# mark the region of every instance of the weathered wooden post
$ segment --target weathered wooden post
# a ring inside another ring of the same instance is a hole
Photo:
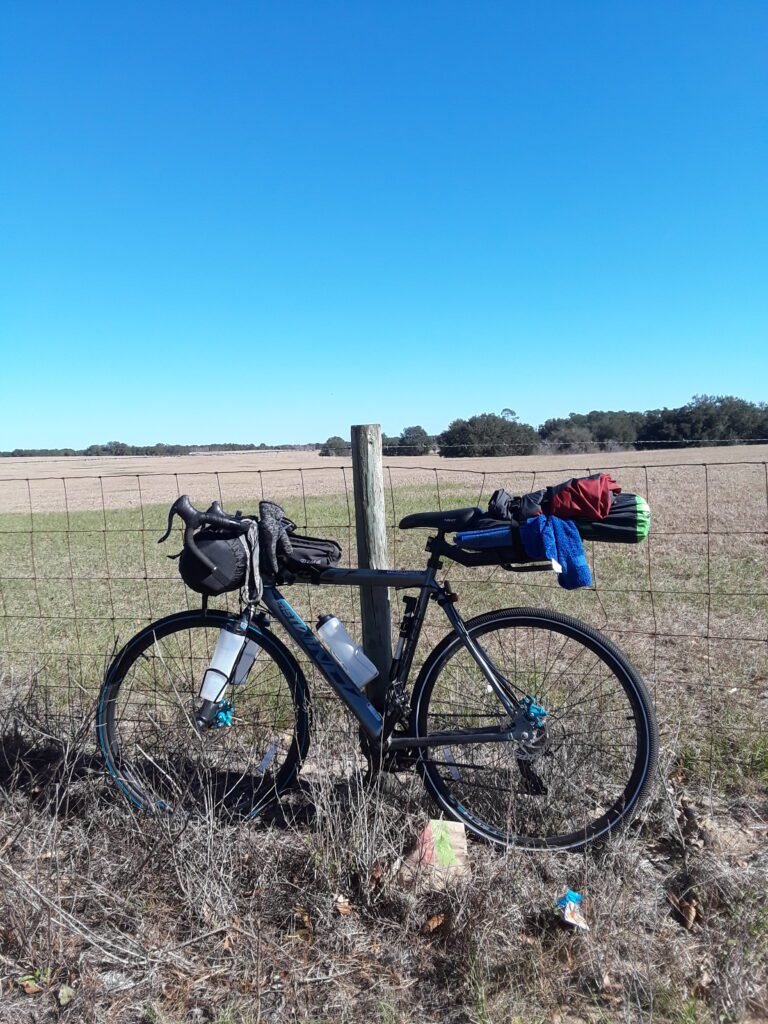
[[[360,568],[389,569],[387,545],[382,455],[382,432],[379,424],[352,425],[351,432],[351,443],[358,563]],[[382,711],[392,655],[391,640],[391,615],[388,588],[364,586],[360,589],[362,640],[365,651],[379,670],[379,675],[368,687],[369,698],[374,706]]]

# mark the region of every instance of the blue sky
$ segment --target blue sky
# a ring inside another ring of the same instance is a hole
[[[0,21],[0,197],[0,341],[3,350],[0,447],[79,446],[116,439],[139,443],[229,440],[275,443],[323,439],[357,422],[381,422],[389,434],[416,423],[437,432],[452,418],[511,407],[527,422],[594,408],[646,408],[684,404],[695,393],[733,393],[752,400],[768,400],[768,60],[768,7],[765,3],[473,0],[363,2],[91,2],[10,0]]]

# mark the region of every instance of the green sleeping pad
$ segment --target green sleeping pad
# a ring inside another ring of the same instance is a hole
[[[578,519],[574,520],[581,536],[585,540],[613,543],[639,543],[648,536],[651,520],[650,508],[646,500],[640,495],[625,493],[615,495],[608,515],[604,519],[590,521]]]

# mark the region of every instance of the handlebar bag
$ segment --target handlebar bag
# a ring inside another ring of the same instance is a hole
[[[232,532],[223,527],[206,526],[194,535],[195,546],[217,567],[213,571],[188,547],[184,547],[179,557],[179,572],[186,585],[195,592],[212,597],[243,588],[250,570],[249,595],[261,596],[261,581],[256,571],[258,566],[262,574],[277,578],[284,572],[310,577],[338,563],[343,552],[335,541],[294,534],[295,524],[285,516],[283,509],[274,502],[261,501],[259,508],[257,541],[250,550],[250,536]]]
[[[195,592],[209,596],[215,596],[238,589],[244,586],[248,569],[248,548],[241,536],[229,536],[222,529],[204,528],[196,534],[194,540],[199,550],[215,564],[217,570],[213,572],[186,547],[182,551],[179,558],[179,572],[186,585]]]

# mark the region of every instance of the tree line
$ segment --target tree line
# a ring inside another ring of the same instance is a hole
[[[383,436],[384,455],[393,456],[416,456],[435,452],[444,457],[471,457],[542,452],[581,452],[685,446],[704,446],[714,444],[756,443],[768,440],[768,404],[751,402],[731,396],[699,395],[680,408],[650,410],[642,412],[596,410],[547,420],[537,428],[520,421],[512,409],[506,408],[500,414],[486,413],[452,421],[447,429],[433,436],[420,426],[406,427],[397,437]],[[349,441],[337,435],[329,438],[321,448],[320,455],[345,455],[349,450]]]
[[[0,452],[0,457],[33,457],[54,456],[59,457],[82,456],[174,456],[203,453],[243,451],[286,450],[314,450],[318,448],[318,444],[296,445],[274,445],[234,442],[191,445],[160,443],[152,445],[134,445],[119,441],[111,441],[104,444],[94,444],[82,449],[64,448],[47,448],[25,449],[20,448]]]
[[[651,410],[644,412],[595,410],[547,420],[537,428],[520,421],[513,410],[506,408],[499,413],[485,413],[453,421],[439,434],[431,435],[421,426],[408,426],[397,436],[384,436],[383,447],[386,456],[417,456],[436,452],[445,457],[471,457],[542,452],[579,452],[719,444],[754,443],[768,440],[768,404],[750,402],[736,397],[699,395],[680,408]],[[91,445],[85,449],[62,448],[17,449],[0,452],[0,456],[173,456],[211,452],[286,450],[319,450],[322,456],[346,455],[351,447],[348,439],[335,434],[324,442],[268,446],[264,443],[227,443],[196,445],[159,443],[152,445],[133,445],[119,441]]]

